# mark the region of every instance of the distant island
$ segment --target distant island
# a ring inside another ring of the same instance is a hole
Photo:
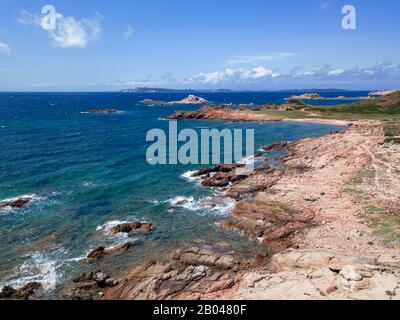
[[[221,93],[238,92],[317,92],[321,93],[340,92],[346,92],[349,90],[331,88],[325,89],[318,89],[314,88],[308,89],[301,89],[279,90],[242,90],[220,89],[173,89],[163,88],[141,87],[133,88],[123,89],[119,91],[122,93],[184,93],[207,92]]]
[[[185,89],[177,89],[157,88],[143,87],[139,87],[137,88],[120,90],[121,93],[173,93],[177,92],[181,93],[198,92],[231,92],[231,90],[225,89],[209,90],[205,90]]]
[[[310,88],[308,89],[295,89],[279,90],[276,91],[280,92],[318,92],[322,93],[339,92],[348,92],[349,90],[333,88],[320,89],[316,88]]]
[[[140,102],[149,106],[169,106],[179,104],[185,104],[198,105],[202,104],[204,105],[209,103],[207,100],[201,97],[198,97],[194,95],[189,95],[189,96],[181,100],[168,102],[155,100],[151,99],[145,99]]]
[[[294,95],[290,97],[285,99],[286,100],[359,100],[372,99],[371,94],[368,95],[370,96],[360,97],[348,97],[341,95],[342,96],[332,97],[324,97],[317,93],[303,93],[305,94],[298,95]]]

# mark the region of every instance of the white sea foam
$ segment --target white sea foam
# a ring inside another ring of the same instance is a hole
[[[255,161],[255,157],[253,156],[250,156],[246,157],[236,163],[241,164],[248,165],[254,162]]]
[[[191,182],[201,182],[201,177],[199,176],[192,176],[198,172],[196,171],[188,171],[184,173],[180,176],[181,178],[182,179]]]
[[[64,259],[67,252],[65,249],[61,248],[55,251],[43,253],[33,253],[26,256],[24,262],[19,266],[14,269],[12,274],[9,278],[4,280],[0,285],[8,285],[17,288],[23,287],[25,285],[32,282],[36,282],[41,283],[42,287],[45,291],[50,291],[55,290],[57,285],[62,277],[62,274],[60,269],[66,261],[73,261],[73,259]]]
[[[96,230],[97,232],[101,232],[107,235],[111,235],[112,233],[112,229],[118,225],[128,223],[130,222],[128,221],[113,220],[113,221],[106,222],[106,223],[97,227]]]
[[[32,198],[32,202],[34,200],[39,200],[43,198],[35,194],[25,194],[27,195],[22,195],[11,198],[7,198],[7,199],[0,200],[0,204],[2,202],[10,202],[15,201],[22,198]]]
[[[118,114],[125,113],[125,111],[118,111],[114,112],[114,114]],[[91,114],[94,112],[90,112],[86,111],[87,112],[79,112],[82,114]]]
[[[211,197],[213,196],[206,197],[196,200],[192,197],[185,197],[179,196],[174,198],[167,201],[171,206],[176,207],[181,207],[192,211],[203,212],[221,215],[227,215],[234,207],[236,202],[232,199],[220,197]]]
[[[96,184],[94,182],[88,181],[83,181],[82,180],[81,185],[86,188],[94,187]]]
[[[174,198],[166,201],[168,203],[172,206],[175,207],[183,207],[190,210],[193,210],[194,198],[192,197],[188,197],[178,196]]]
[[[66,262],[79,262],[84,260],[85,258],[86,260],[86,255],[83,255],[78,257],[67,259]]]
[[[112,229],[118,225],[132,222],[138,220],[133,218],[126,220],[115,220],[104,223],[106,224],[101,225],[96,228],[96,232],[103,234],[102,240],[105,242],[103,243],[109,247],[106,248],[111,249],[124,244],[128,242],[134,242],[138,240],[138,239],[130,237],[128,233],[121,233],[113,234]],[[144,223],[147,221],[142,221],[140,222]]]
[[[214,201],[213,200],[212,205],[210,208],[211,212],[215,213],[220,215],[227,216],[230,212],[235,207],[236,203],[236,201],[232,199],[228,198],[218,198],[218,201]],[[212,200],[211,196],[208,200]]]

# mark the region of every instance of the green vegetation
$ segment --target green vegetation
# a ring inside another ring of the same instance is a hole
[[[356,187],[365,184],[367,185],[370,180],[375,178],[376,173],[372,171],[360,171],[356,177],[348,181],[349,187],[344,188],[343,192],[353,195],[355,199],[361,203],[363,207],[364,217],[369,226],[373,229],[376,234],[383,238],[384,242],[388,243],[400,240],[400,217],[397,212],[398,211],[388,208],[381,208],[371,202],[367,194]],[[372,241],[370,245],[374,245]]]
[[[383,121],[385,133],[387,142],[392,141],[396,143],[400,143],[400,91],[392,94],[378,98],[365,100],[357,103],[347,104],[336,106],[313,106],[305,104],[303,101],[291,101],[282,106],[271,106],[260,109],[255,112],[277,118],[298,119],[326,119],[345,120],[349,121],[356,120],[376,120]]]
[[[389,211],[387,211],[377,208],[373,211],[370,207],[368,213],[368,219],[370,222],[370,226],[374,229],[377,234],[383,238],[385,242],[389,243],[395,241],[400,241],[400,216],[393,214]]]
[[[359,185],[363,183],[365,179],[374,179],[376,175],[377,174],[373,171],[360,171],[356,176],[356,177],[350,180],[350,184],[355,185]]]
[[[305,104],[303,101],[292,101],[280,106],[275,105],[271,106],[266,106],[255,111],[254,112],[277,118],[288,119],[317,119],[354,120],[375,120],[382,121],[387,142],[392,141],[396,143],[400,143],[400,91],[389,95],[377,98],[364,100],[357,103],[347,104],[336,106],[313,106]],[[400,216],[397,208],[382,208],[373,203],[367,192],[362,191],[372,185],[371,180],[375,179],[376,173],[370,170],[361,172],[348,182],[342,192],[349,194],[363,206],[365,220],[373,229],[378,234],[387,242],[400,241]]]
[[[303,102],[289,102],[284,111],[276,108],[266,108],[255,112],[285,118],[318,118],[344,120],[359,120],[363,119],[378,120],[400,120],[400,92],[398,92],[390,95],[374,99],[370,99],[355,103],[336,106],[314,106],[308,105]]]
[[[363,192],[352,188],[347,188],[343,189],[343,192],[352,194],[361,195],[363,194]]]
[[[387,136],[386,141],[388,142],[392,141],[396,143],[400,143],[400,121],[385,121],[384,124],[384,129],[386,138]]]

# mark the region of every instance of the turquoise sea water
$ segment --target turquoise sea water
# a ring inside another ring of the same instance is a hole
[[[238,253],[256,249],[257,245],[240,236],[220,229],[216,223],[228,214],[233,202],[220,202],[216,208],[211,207],[208,199],[215,191],[202,188],[198,183],[185,178],[185,173],[203,167],[178,165],[150,166],[146,161],[146,150],[149,145],[145,140],[147,131],[154,128],[168,129],[168,122],[161,119],[172,114],[176,110],[193,110],[199,106],[148,107],[138,102],[146,98],[172,101],[184,98],[188,94],[52,93],[0,93],[0,201],[25,195],[34,195],[34,200],[25,210],[0,210],[0,285],[9,284],[18,286],[30,281],[42,281],[49,292],[54,292],[54,284],[59,284],[87,267],[81,260],[92,247],[102,244],[112,246],[128,241],[127,237],[110,235],[107,231],[114,221],[144,220],[154,222],[158,228],[150,236],[135,236],[136,247],[121,256],[107,258],[98,266],[104,270],[115,273],[127,266],[151,257],[167,257],[172,248],[195,241],[228,241]],[[221,121],[184,121],[179,123],[179,129],[190,128],[197,130],[204,128],[255,129],[256,149],[274,142],[322,135],[342,128],[337,126],[283,122],[279,123],[232,123]],[[280,103],[293,93],[205,93],[199,95],[216,103]],[[114,108],[123,112],[115,114],[90,114],[85,111],[94,108]],[[181,199],[186,199],[190,202],[182,208],[174,204]],[[361,93],[345,93],[351,97]]]

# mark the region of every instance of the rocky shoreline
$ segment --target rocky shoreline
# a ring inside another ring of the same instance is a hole
[[[68,298],[73,299],[140,300],[237,299],[373,299],[396,300],[400,299],[400,256],[398,242],[384,243],[363,220],[362,210],[352,195],[343,191],[346,183],[361,171],[369,168],[372,154],[380,152],[385,148],[382,124],[371,121],[357,122],[344,132],[335,132],[320,138],[307,139],[291,143],[282,142],[264,148],[265,152],[282,148],[289,154],[281,159],[282,165],[276,169],[265,165],[258,168],[249,176],[236,176],[235,171],[241,165],[219,166],[200,170],[192,175],[201,178],[203,186],[219,187],[226,197],[233,198],[238,202],[227,218],[220,222],[220,227],[240,233],[254,241],[265,243],[265,252],[250,259],[245,260],[228,249],[225,253],[209,245],[180,248],[173,253],[168,261],[148,261],[112,280],[112,285],[100,286],[93,279],[90,286],[80,285]]]
[[[237,109],[232,109],[227,105],[212,105],[204,106],[198,110],[192,111],[177,111],[170,117],[166,118],[166,120],[223,120],[237,122],[251,122],[255,121],[260,122],[295,122],[314,123],[338,125],[346,126],[351,125],[351,122],[342,120],[328,119],[307,119],[301,118],[291,119],[280,116],[272,116],[254,112],[257,111],[267,110],[280,111],[289,111],[293,109],[305,107],[304,103],[302,101],[294,100],[281,105],[267,105],[251,109],[244,107]]]
[[[223,165],[200,170],[192,175],[200,178],[204,187],[218,187],[225,197],[235,199],[236,205],[227,218],[218,223],[220,227],[239,233],[256,242],[265,244],[265,252],[245,261],[227,246],[226,250],[217,250],[213,245],[190,246],[177,249],[167,261],[148,261],[120,275],[110,276],[96,270],[80,275],[59,299],[104,299],[108,300],[185,299],[367,299],[400,300],[400,245],[398,241],[387,242],[377,235],[368,221],[362,201],[379,204],[381,209],[389,211],[398,207],[399,203],[397,194],[400,174],[396,168],[400,161],[399,145],[385,143],[382,123],[374,121],[353,122],[345,132],[334,132],[323,137],[306,139],[290,143],[283,142],[264,147],[265,152],[277,149],[286,149],[287,156],[280,158],[281,166],[272,169],[266,161],[249,176],[236,175],[241,165]],[[211,106],[192,112],[176,113],[172,119],[193,119],[209,117],[241,121],[258,121],[243,110],[233,110]],[[108,249],[103,247],[95,248],[88,256],[88,264],[109,254],[119,254],[133,246],[128,243],[116,248]],[[151,232],[154,225],[134,222],[113,227],[113,232]],[[375,170],[372,179],[361,179],[357,190],[362,190],[363,198],[349,186],[361,173]],[[16,292],[8,288],[6,292]]]

